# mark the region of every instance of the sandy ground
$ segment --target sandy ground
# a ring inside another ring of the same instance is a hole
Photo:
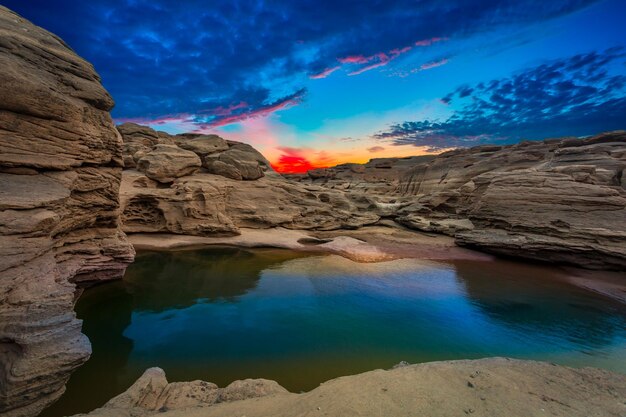
[[[129,234],[129,238],[134,247],[139,250],[170,250],[199,248],[211,245],[229,245],[243,247],[273,247],[304,251],[335,253],[360,262],[374,262],[404,258],[418,258],[428,260],[492,260],[492,256],[459,247],[454,244],[453,238],[441,235],[432,235],[406,230],[381,226],[372,226],[353,231],[311,232],[281,228],[263,229],[242,229],[240,236],[222,237],[204,237],[169,234]]]
[[[200,400],[190,406],[189,395],[171,395],[172,391],[186,392],[179,384],[171,384],[165,389],[158,389],[156,398],[151,390],[152,382],[137,383],[125,394],[111,401],[108,405],[89,414],[92,417],[114,417],[157,415],[167,417],[207,417],[230,416],[234,417],[323,416],[347,417],[352,416],[408,416],[441,417],[463,416],[506,417],[558,416],[567,417],[626,417],[626,375],[590,368],[574,369],[542,362],[524,361],[501,358],[439,362],[405,366],[390,370],[377,370],[357,375],[333,379],[306,393],[274,393],[263,397],[238,400],[236,393],[224,402],[205,404]],[[185,404],[178,408],[178,402]]]

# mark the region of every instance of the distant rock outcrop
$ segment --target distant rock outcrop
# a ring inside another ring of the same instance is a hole
[[[147,128],[125,124],[118,127],[124,139],[126,151],[135,155],[125,155],[125,159],[137,160],[137,152],[142,153],[135,169],[124,170],[121,197],[123,227],[126,232],[166,232],[202,236],[238,235],[240,228],[268,228],[280,226],[285,228],[327,230],[346,228],[352,229],[377,222],[380,216],[367,209],[371,203],[360,196],[356,197],[339,190],[331,190],[312,184],[298,184],[286,180],[272,169],[270,163],[250,145],[224,140],[216,136],[178,135],[173,136]],[[195,166],[192,171],[158,176],[145,167],[142,161],[166,148],[172,157],[167,163],[171,169],[195,158],[203,158],[203,167]],[[164,146],[163,141],[177,144]],[[135,144],[142,140],[140,150]],[[225,142],[229,149],[222,149]],[[148,143],[144,138],[153,138]]]
[[[74,369],[81,365],[91,354],[90,343],[81,332],[81,321],[76,319],[73,309],[77,292],[75,284],[119,278],[134,257],[134,251],[119,226],[118,190],[122,171],[122,143],[109,115],[113,102],[92,66],[74,53],[60,39],[0,5],[0,156],[0,414],[4,416],[34,416],[63,393],[65,383]]]
[[[399,192],[405,196],[412,196],[412,202],[399,210],[397,221],[414,229],[447,233],[456,237],[457,243],[504,255],[546,261],[571,264],[594,269],[626,269],[626,184],[624,173],[626,166],[626,131],[608,133],[585,139],[562,139],[521,143],[516,145],[480,147],[453,151],[442,154],[430,163],[417,166],[405,174],[400,183]]]

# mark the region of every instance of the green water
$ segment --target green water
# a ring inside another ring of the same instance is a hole
[[[237,379],[259,377],[273,379],[292,391],[310,390],[327,379],[379,368],[388,368],[403,360],[413,363],[438,360],[500,356],[546,360],[573,366],[597,366],[626,373],[626,312],[621,305],[564,283],[558,269],[505,261],[483,262],[426,263],[413,259],[362,265],[334,255],[305,255],[283,250],[248,250],[223,248],[206,250],[140,254],[122,280],[86,290],[76,306],[78,316],[84,320],[83,329],[93,344],[93,357],[73,374],[63,398],[42,415],[52,417],[90,411],[130,386],[148,366],[161,366],[171,381],[202,379],[223,386]]]

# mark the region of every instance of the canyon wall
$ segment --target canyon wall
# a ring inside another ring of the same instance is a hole
[[[241,228],[264,229],[275,227],[304,230],[355,229],[378,221],[380,216],[367,208],[372,204],[365,196],[332,189],[313,184],[301,184],[287,180],[274,171],[267,160],[250,145],[226,140],[214,135],[169,135],[144,126],[126,123],[117,127],[124,138],[124,158],[131,169],[124,170],[120,194],[123,228],[127,233],[171,233],[200,236],[230,236],[239,234]]]
[[[89,341],[81,332],[81,321],[77,319],[73,310],[77,292],[76,285],[122,277],[126,266],[134,259],[134,251],[119,226],[118,192],[122,170],[122,142],[109,114],[114,104],[91,65],[79,57],[59,38],[0,6],[0,149],[0,414],[4,416],[32,416],[59,397],[72,371],[88,359],[91,351]]]
[[[529,142],[508,146],[485,146],[452,151],[440,155],[430,163],[416,166],[405,173],[397,191],[413,202],[398,211],[397,221],[414,229],[446,233],[455,237],[457,243],[498,254],[552,262],[571,264],[594,269],[626,270],[626,131],[617,131],[582,139],[563,139]]]

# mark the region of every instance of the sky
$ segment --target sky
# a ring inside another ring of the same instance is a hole
[[[262,152],[280,172],[297,172],[349,162],[365,162],[371,158],[410,156],[484,144],[504,144],[562,136],[585,136],[626,127],[626,0],[497,1],[493,0],[264,0],[174,0],[0,0],[1,4],[63,38],[79,55],[92,62],[117,104],[111,114],[117,123],[131,121],[172,133],[193,132],[218,134],[227,139],[248,142]]]

